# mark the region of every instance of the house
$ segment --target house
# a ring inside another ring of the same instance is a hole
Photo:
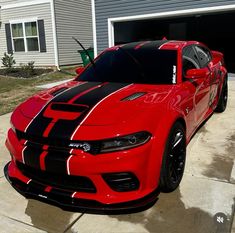
[[[127,42],[154,39],[160,39],[166,36],[168,39],[189,40],[197,40],[205,43],[212,49],[222,51],[225,55],[225,61],[229,71],[235,71],[235,58],[234,54],[235,46],[235,29],[234,25],[235,19],[235,0],[166,0],[150,0],[146,1],[138,0],[92,0],[93,10],[93,31],[95,32],[94,41],[95,54],[99,53],[104,49],[113,45]]]
[[[93,45],[92,28],[91,2],[88,0],[0,0],[0,58],[3,56],[4,52],[13,53],[18,66],[21,62],[24,64],[34,60],[36,66],[43,66],[58,67],[65,65],[70,65],[77,64],[82,62],[79,54],[77,50],[81,49],[72,38],[73,36],[79,39],[83,44],[87,48]]]

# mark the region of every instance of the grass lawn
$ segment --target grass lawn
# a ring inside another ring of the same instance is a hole
[[[21,78],[16,78],[10,77],[0,76],[0,115],[13,111],[16,106],[20,103],[40,90],[39,88],[36,88],[36,86],[63,80],[70,79],[74,77],[75,77],[75,73],[73,69],[71,70],[66,70],[66,72],[55,72],[43,75],[39,77],[33,78],[29,78],[25,79]]]

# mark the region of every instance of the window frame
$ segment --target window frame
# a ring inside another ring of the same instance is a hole
[[[12,48],[14,53],[21,53],[36,52],[40,52],[40,41],[39,34],[38,23],[38,19],[36,18],[31,18],[29,19],[17,20],[13,20],[9,22],[10,24],[11,38],[12,44]],[[27,23],[36,23],[37,36],[26,36],[25,24]],[[13,32],[12,25],[14,25],[15,24],[22,24],[23,33],[23,37],[13,37]],[[28,46],[27,39],[31,39],[29,38],[37,38],[38,46],[38,50],[29,51],[28,48]],[[15,48],[14,39],[23,39],[24,43],[24,51],[15,51]]]

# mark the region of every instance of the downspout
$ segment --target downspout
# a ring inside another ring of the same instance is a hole
[[[56,68],[60,71],[59,63],[58,50],[58,42],[57,37],[56,24],[55,9],[55,5],[54,0],[51,0],[50,4],[51,6],[51,12],[52,26],[53,36],[54,48],[55,64]]]
[[[94,54],[94,58],[97,57],[97,41],[96,26],[96,20],[95,5],[95,0],[91,0],[92,16],[92,20],[93,36],[93,40]]]

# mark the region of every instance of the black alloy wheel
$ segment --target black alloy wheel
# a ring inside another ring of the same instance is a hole
[[[181,123],[177,122],[176,122],[172,128],[168,137],[164,154],[162,162],[162,165],[160,179],[160,188],[162,192],[171,192],[175,190],[179,185],[183,176],[185,164],[186,156],[186,141],[185,130]]]

